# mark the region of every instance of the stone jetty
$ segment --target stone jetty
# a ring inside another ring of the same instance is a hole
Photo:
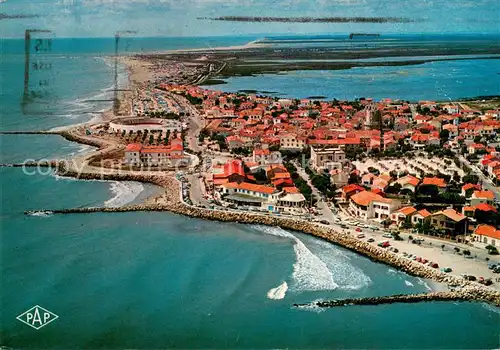
[[[34,130],[36,131],[0,131],[0,134],[7,135],[57,135],[61,133],[57,131],[38,131]]]
[[[401,303],[437,302],[444,301],[487,301],[499,307],[498,300],[491,300],[486,293],[481,291],[468,289],[462,289],[457,291],[424,293],[416,294],[400,294],[396,295],[358,298],[352,298],[333,300],[319,301],[309,304],[293,304],[294,307],[302,307],[315,306],[323,308],[350,306],[372,305],[371,306],[388,304]]]
[[[45,160],[42,160],[38,161],[27,161],[23,163],[4,163],[0,164],[0,167],[51,167],[55,168],[59,166],[60,165],[60,161],[53,160],[49,161]]]

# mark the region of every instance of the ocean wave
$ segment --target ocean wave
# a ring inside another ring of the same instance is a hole
[[[344,251],[333,245],[331,243],[320,240],[315,240],[310,247],[321,260],[326,264],[328,269],[331,273],[336,284],[343,290],[359,290],[372,284],[371,278],[364,273],[363,270],[352,264],[351,259],[352,253]]]
[[[135,200],[140,193],[144,190],[144,186],[138,182],[112,182],[110,188],[111,191],[114,196],[108,200],[103,203],[107,207],[117,207],[122,206],[131,202]]]
[[[407,286],[413,287],[414,285],[414,284],[407,280],[404,281]]]
[[[285,296],[288,289],[288,285],[286,281],[282,283],[282,284],[275,288],[270,289],[267,294],[267,296],[269,299],[278,300],[283,299]]]
[[[498,307],[491,305],[487,303],[481,303],[482,307],[486,309],[491,312],[493,312],[499,314],[500,314],[500,307]]]
[[[38,212],[33,212],[29,213],[30,216],[39,217],[49,217],[53,215],[53,212],[51,211],[36,211]]]
[[[296,307],[296,309],[312,312],[319,313],[323,312],[327,309],[318,306],[317,303],[323,301],[322,299],[317,299],[306,305],[301,305]]]
[[[260,226],[258,225],[253,227],[267,234],[290,239],[294,242],[294,250],[296,257],[296,261],[293,266],[294,267],[292,275],[293,283],[292,290],[303,291],[334,290],[340,286],[334,281],[333,276],[327,265],[317,256],[310,251],[301,240],[289,232],[277,227]]]
[[[421,285],[425,287],[427,290],[432,291],[433,291],[433,290],[426,281],[420,278],[417,278],[417,282]]]

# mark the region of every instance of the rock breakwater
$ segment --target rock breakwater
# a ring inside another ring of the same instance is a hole
[[[325,308],[362,305],[369,305],[373,306],[378,305],[400,303],[438,302],[443,301],[488,301],[499,306],[498,301],[492,300],[488,297],[487,293],[468,289],[463,289],[458,291],[425,293],[415,294],[401,294],[389,296],[384,296],[357,298],[350,298],[335,300],[319,301],[309,304],[293,304],[294,307],[299,307],[315,306]]]

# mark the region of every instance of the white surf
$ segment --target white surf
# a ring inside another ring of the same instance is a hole
[[[107,207],[117,207],[125,205],[134,201],[144,189],[144,187],[141,183],[137,182],[112,182],[110,187],[113,197],[103,203]]]
[[[267,297],[270,299],[276,300],[280,300],[284,298],[288,289],[288,285],[286,281],[282,283],[282,284],[275,288],[270,289],[267,294]]]
[[[296,261],[293,266],[294,267],[292,277],[294,282],[293,287],[294,290],[306,291],[333,290],[339,287],[335,282],[332,275],[327,266],[324,262],[310,251],[304,244],[304,243],[292,234],[280,228],[276,227],[261,226],[257,225],[255,228],[262,232],[272,235],[291,239],[294,243],[294,250],[296,257]]]

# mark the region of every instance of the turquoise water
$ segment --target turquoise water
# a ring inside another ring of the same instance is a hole
[[[498,348],[499,310],[477,303],[444,303],[343,308],[326,310],[292,308],[292,303],[305,303],[320,299],[428,291],[426,282],[372,262],[343,249],[305,235],[273,228],[202,221],[165,213],[140,213],[26,216],[23,211],[34,209],[113,205],[137,200],[152,188],[142,189],[132,182],[124,188],[115,183],[57,178],[52,173],[28,175],[20,168],[0,168],[1,206],[0,214],[1,264],[0,345],[15,348],[374,348]],[[7,69],[2,68],[7,84],[0,104],[10,112],[2,114],[1,130],[45,129],[87,120],[92,117],[84,111],[110,106],[104,102],[81,102],[99,94],[112,85],[112,68],[100,58],[74,51],[70,62],[58,66],[76,69],[81,73],[60,73],[57,97],[48,111],[65,111],[56,115],[24,115],[20,108],[23,84],[17,82],[23,71],[22,62],[6,55]],[[20,162],[27,158],[68,157],[88,150],[56,136],[24,135],[0,135],[1,149],[0,162]],[[57,314],[60,318],[36,332],[14,318],[37,303]],[[286,281],[288,288],[282,299],[270,299],[268,293]],[[74,76],[84,77],[86,84],[79,84]]]

